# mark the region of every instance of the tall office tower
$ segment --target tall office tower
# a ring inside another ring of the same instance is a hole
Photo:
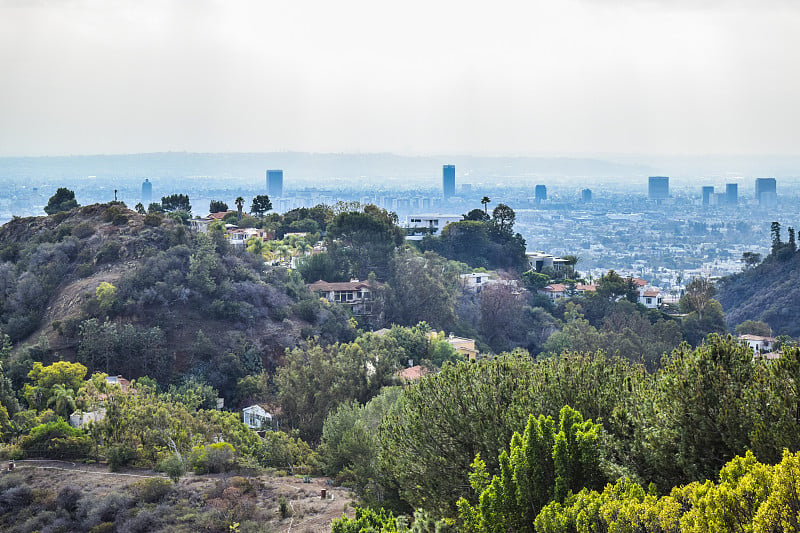
[[[738,184],[734,183],[726,184],[726,203],[730,205],[734,205],[738,204]]]
[[[148,179],[144,179],[146,180],[142,183],[141,198],[141,202],[145,209],[152,203],[152,184]]]
[[[702,206],[709,206],[711,203],[711,199],[714,194],[714,186],[702,186]]]
[[[582,202],[587,203],[591,202],[592,200],[592,193],[591,189],[586,188],[588,189],[583,189],[581,192],[581,196]]]
[[[268,196],[273,197],[283,197],[283,170],[267,170],[266,174],[267,184]]]
[[[455,195],[455,165],[443,165],[443,193],[445,198],[449,198]]]
[[[775,205],[777,200],[776,191],[776,182],[775,178],[757,178],[755,181],[755,196],[759,204],[759,205],[768,206]]]
[[[539,184],[535,186],[535,199],[536,203],[540,203],[547,200],[547,192],[546,185]]]
[[[650,176],[648,182],[648,195],[650,200],[661,200],[669,198],[669,177],[659,176]]]

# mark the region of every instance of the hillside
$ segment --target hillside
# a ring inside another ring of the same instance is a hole
[[[276,366],[287,347],[294,347],[302,336],[317,335],[332,342],[349,333],[346,319],[311,296],[299,276],[281,268],[265,269],[262,258],[231,248],[222,234],[198,235],[167,217],[139,215],[120,204],[97,204],[46,217],[16,218],[0,228],[0,329],[15,345],[15,357],[6,367],[12,379],[25,377],[33,359],[48,363],[61,358],[80,361],[92,370],[134,378],[149,374],[164,385],[190,375],[206,380],[230,402],[238,379]],[[101,283],[106,292],[96,292]]]
[[[188,475],[174,484],[159,473],[140,469],[119,473],[109,472],[104,466],[75,464],[59,461],[18,461],[14,472],[0,471],[0,526],[6,531],[266,531],[293,530],[315,532],[330,531],[331,520],[342,516],[343,512],[351,515],[352,494],[346,489],[331,487],[322,478],[312,479],[307,483],[295,476],[276,476],[267,474],[240,476],[228,474]],[[326,499],[320,497],[322,488],[326,490]],[[286,505],[286,510],[281,514],[280,505]]]
[[[746,320],[760,320],[769,324],[775,335],[789,335],[793,337],[800,337],[800,323],[796,320],[800,313],[800,256],[796,253],[782,261],[771,256],[754,268],[741,273],[726,277],[719,281],[717,297],[724,309],[727,323],[732,327]]]

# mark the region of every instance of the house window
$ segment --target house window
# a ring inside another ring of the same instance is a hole
[[[648,297],[647,299],[646,297],[646,302],[647,304],[651,304],[652,302],[652,298]]]

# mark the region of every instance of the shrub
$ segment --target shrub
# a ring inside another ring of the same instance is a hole
[[[135,497],[137,501],[148,503],[153,503],[161,501],[165,497],[173,491],[172,482],[164,478],[151,478],[135,483],[133,486]]]
[[[279,513],[282,519],[284,519],[291,516],[291,510],[289,506],[285,497],[281,496],[279,499]]]
[[[44,457],[56,459],[74,459],[88,456],[91,452],[93,444],[91,438],[81,430],[72,427],[63,420],[59,419],[34,427],[29,434],[22,437],[19,442],[20,448],[26,457]]]
[[[134,461],[137,458],[138,454],[136,449],[126,444],[120,444],[118,445],[108,447],[105,454],[107,459],[110,471],[115,472]]]
[[[182,458],[175,454],[171,454],[160,461],[158,465],[157,469],[167,474],[174,483],[177,483],[186,472],[186,465]]]
[[[56,500],[57,505],[70,513],[74,513],[78,506],[78,502],[82,495],[81,488],[71,485],[66,485],[58,493]]]
[[[109,241],[102,245],[95,258],[97,264],[109,263],[118,259],[120,254],[121,244],[116,241]]]
[[[87,238],[95,233],[95,228],[93,224],[88,222],[82,222],[74,227],[72,230],[72,235],[80,239]]]
[[[161,216],[156,213],[148,213],[144,218],[144,225],[151,227],[156,227],[160,226],[163,220]]]
[[[24,508],[30,504],[33,500],[33,491],[29,486],[25,485],[14,487],[12,487],[0,494],[0,513],[4,513]]]
[[[227,472],[235,467],[235,449],[230,443],[216,443],[192,448],[190,462],[194,471],[199,474],[206,473],[216,473]]]

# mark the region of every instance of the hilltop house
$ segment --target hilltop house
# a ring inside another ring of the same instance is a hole
[[[747,343],[751,350],[757,354],[762,354],[772,352],[775,344],[777,343],[777,338],[773,337],[746,334],[744,335],[739,335],[738,339]]]
[[[308,285],[309,289],[330,302],[334,302],[350,307],[353,314],[359,316],[368,315],[372,314],[375,297],[374,291],[376,287],[372,286],[368,283],[354,279],[348,282],[328,282],[320,280]]]
[[[484,287],[491,285],[503,285],[515,287],[517,286],[517,280],[497,279],[495,274],[495,278],[492,278],[492,273],[471,273],[469,274],[460,274],[460,282],[465,291],[475,294],[479,294]]]
[[[419,241],[426,235],[440,236],[443,228],[449,223],[463,220],[462,215],[432,214],[418,214],[416,215],[409,215],[406,220],[405,228],[406,234],[406,240],[414,240]]]
[[[273,416],[265,408],[258,404],[254,404],[243,409],[243,423],[252,429],[259,430],[272,425],[273,421]]]

